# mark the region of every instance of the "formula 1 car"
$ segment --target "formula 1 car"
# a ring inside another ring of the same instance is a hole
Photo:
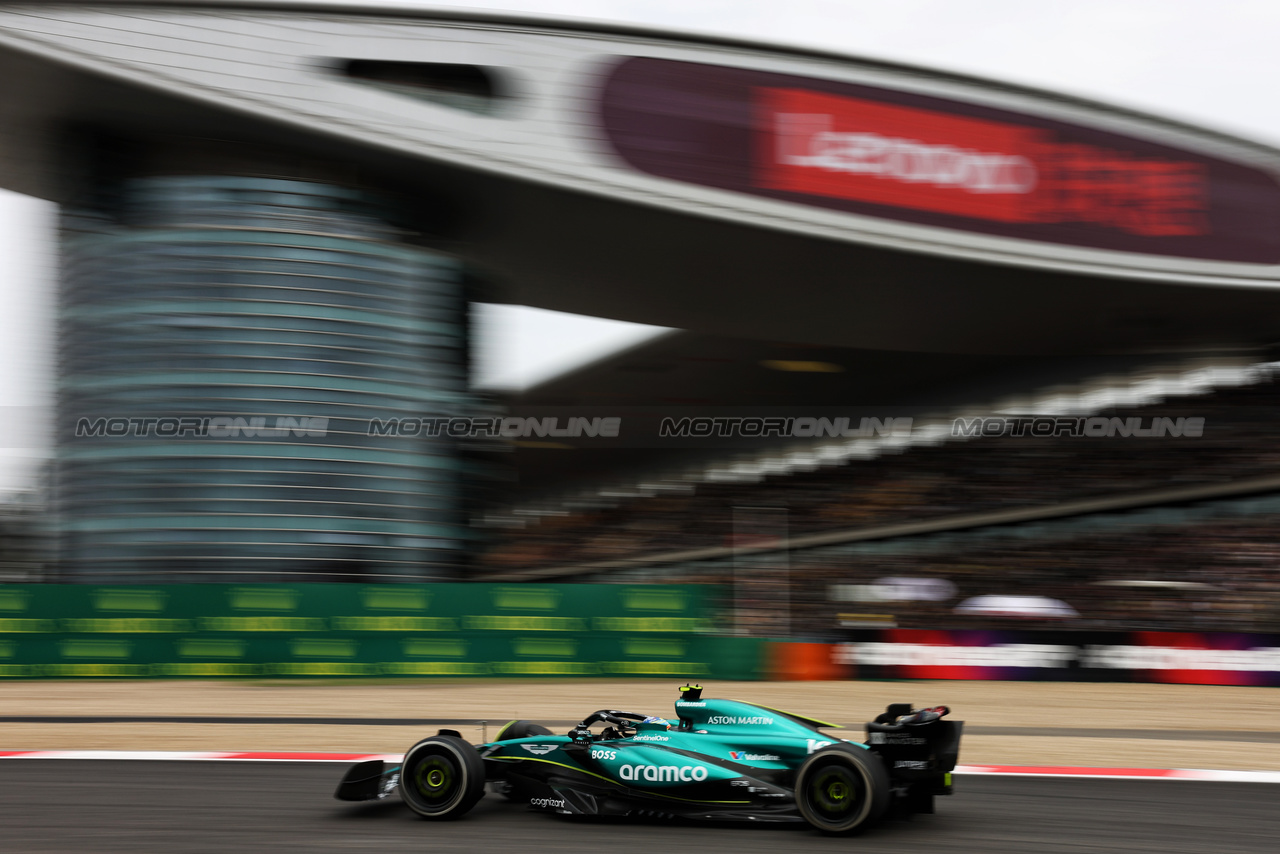
[[[853,833],[871,826],[892,808],[900,814],[932,813],[935,795],[950,795],[963,723],[943,720],[947,707],[913,710],[909,704],[891,704],[867,729],[866,744],[829,737],[819,728],[837,726],[796,714],[731,700],[703,699],[701,686],[685,685],[675,705],[677,721],[615,710],[597,710],[561,737],[528,720],[508,723],[493,742],[472,746],[455,731],[444,730],[413,745],[399,764],[375,760],[355,764],[340,783],[334,797],[354,801],[385,798],[396,790],[411,809],[426,819],[453,820],[467,813],[484,795],[486,782],[511,801],[558,814],[672,817],[726,821],[805,822],[831,835]],[[605,725],[598,734],[590,728],[597,723]]]

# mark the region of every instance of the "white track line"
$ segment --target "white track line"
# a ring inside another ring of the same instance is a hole
[[[48,759],[178,761],[247,761],[270,762],[356,762],[370,760],[400,761],[404,754],[365,754],[278,752],[216,752],[81,750],[77,751],[0,751],[0,759]]]
[[[961,765],[954,772],[959,775],[981,775],[1097,779],[1168,780],[1264,783],[1280,783],[1280,771],[1124,768],[1108,768],[1056,766]],[[349,763],[372,760],[396,762],[403,760],[403,754],[357,754],[301,752],[222,752],[89,750],[67,751],[14,751],[0,751],[0,759],[42,759],[176,761],[318,762]]]
[[[965,775],[991,775],[1033,777],[1100,779],[1177,780],[1232,782],[1280,783],[1280,772],[1270,771],[1217,770],[1197,769],[1101,768],[1088,767],[980,765],[959,765],[954,773]]]

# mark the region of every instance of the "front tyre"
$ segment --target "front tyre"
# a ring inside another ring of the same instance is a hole
[[[472,745],[459,737],[438,735],[426,739],[413,746],[406,755],[401,770],[399,789],[402,799],[412,810],[425,818],[436,820],[450,820],[458,818],[470,810],[485,793],[485,770],[483,760]]]
[[[891,797],[888,773],[879,757],[862,748],[842,743],[826,747],[808,757],[797,773],[795,794],[798,808],[803,818],[811,825],[827,834],[850,834],[862,831],[879,820],[886,810]]]

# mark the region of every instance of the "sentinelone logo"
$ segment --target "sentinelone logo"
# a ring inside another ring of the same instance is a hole
[[[1205,417],[1126,417],[1089,417],[987,417],[957,418],[952,421],[951,433],[952,437],[983,437],[1004,436],[1045,438],[1052,437],[1129,437],[1144,438],[1183,437],[1198,438],[1203,435]]]

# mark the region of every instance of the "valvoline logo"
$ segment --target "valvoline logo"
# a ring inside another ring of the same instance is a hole
[[[780,757],[776,755],[750,753],[739,751],[730,751],[729,754],[731,759],[738,761],[777,761]]]

